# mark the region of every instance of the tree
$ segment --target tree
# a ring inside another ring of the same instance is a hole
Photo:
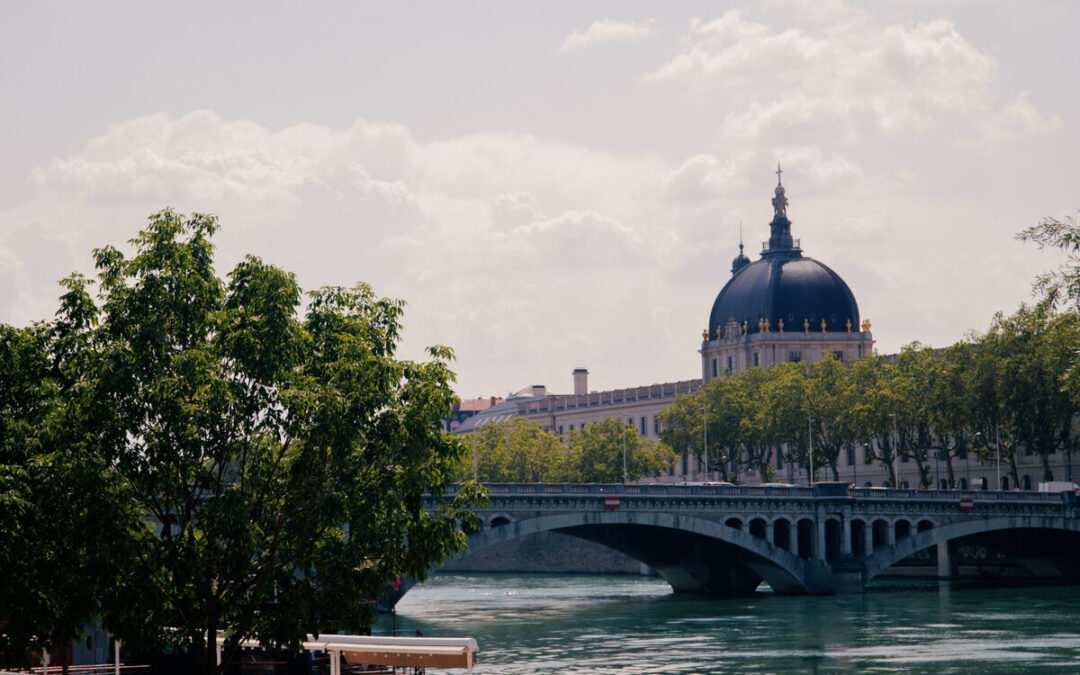
[[[591,483],[621,483],[624,479],[624,455],[626,470],[626,479],[631,480],[658,475],[669,470],[677,456],[664,444],[641,436],[632,425],[617,418],[609,418],[587,425],[584,429],[570,433],[569,465],[576,481]]]
[[[1078,408],[1065,389],[1062,375],[1074,369],[1078,359],[1075,351],[1080,317],[1076,313],[1053,314],[1046,304],[1031,308],[1022,306],[1016,313],[1008,316],[998,313],[990,330],[983,339],[986,358],[996,360],[995,397],[999,403],[997,424],[1008,444],[1002,448],[1002,457],[1007,459],[1014,484],[1018,479],[1015,458],[1016,448],[1021,445],[1041,458],[1044,471],[1043,480],[1052,480],[1048,456],[1061,448],[1069,449],[1071,422]]]
[[[1074,311],[1080,310],[1080,223],[1072,216],[1067,216],[1061,220],[1054,218],[1044,218],[1039,223],[1020,232],[1017,236],[1019,240],[1035,243],[1039,249],[1051,248],[1056,249],[1066,254],[1066,261],[1057,268],[1036,277],[1035,288],[1043,297],[1045,302],[1052,308],[1065,305]]]
[[[834,482],[839,480],[837,465],[840,451],[854,445],[859,435],[851,410],[855,405],[856,389],[848,369],[831,354],[825,354],[823,359],[811,365],[806,388],[807,408],[812,420],[814,453],[819,466],[824,465],[830,468]]]
[[[929,411],[931,424],[938,434],[941,457],[945,462],[948,486],[955,487],[957,483],[953,460],[967,451],[965,439],[970,431],[970,402],[969,385],[974,355],[974,346],[965,340],[943,350],[939,366],[932,383],[934,404]]]
[[[0,469],[0,578],[4,578],[4,590],[0,595],[0,663],[25,667],[32,652],[49,651],[67,668],[66,650],[90,620],[108,614],[109,599],[134,586],[141,577],[129,562],[137,557],[139,546],[149,540],[152,530],[125,494],[118,476],[89,450],[88,428],[81,414],[86,391],[76,376],[80,342],[78,334],[94,320],[77,283],[65,281],[69,288],[56,321],[21,329],[0,325]]]
[[[218,227],[215,217],[164,211],[151,216],[149,225],[131,242],[136,253],[129,259],[113,246],[95,250],[101,310],[89,301],[87,280],[70,279],[69,290],[85,301],[78,310],[101,321],[73,323],[63,336],[78,388],[87,452],[113,472],[125,494],[156,525],[158,533],[129,562],[142,570],[143,591],[113,603],[105,613],[110,629],[131,645],[171,644],[194,655],[204,673],[216,670],[215,644],[206,638],[224,631],[226,662],[242,639],[256,637],[268,648],[298,649],[306,633],[366,629],[373,617],[369,602],[400,573],[423,579],[431,565],[463,547],[477,492],[470,487],[431,513],[423,509],[424,493],[440,494],[453,480],[465,446],[439,429],[453,402],[448,347],[431,347],[428,363],[396,359],[403,303],[376,297],[367,284],[311,292],[305,316],[299,319],[301,292],[294,276],[251,256],[239,263],[224,282],[214,274],[211,238]]]
[[[533,421],[520,417],[515,417],[503,424],[486,424],[477,429],[465,443],[475,446],[479,481],[484,482],[554,482],[572,480],[567,465],[567,448],[558,437],[542,429]],[[457,471],[460,479],[465,480],[472,477],[471,446],[470,453]]]

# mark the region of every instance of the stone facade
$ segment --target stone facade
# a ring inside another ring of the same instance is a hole
[[[873,339],[868,326],[866,330],[850,332],[828,332],[805,330],[794,332],[778,332],[766,331],[744,334],[738,324],[730,322],[726,330],[719,331],[722,336],[703,339],[699,352],[702,358],[702,378],[705,383],[716,377],[742,372],[754,366],[768,367],[785,362],[815,362],[821,360],[825,354],[832,354],[844,363],[873,353]]]

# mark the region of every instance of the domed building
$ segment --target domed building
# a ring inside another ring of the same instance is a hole
[[[799,240],[791,238],[791,223],[786,214],[788,202],[782,182],[778,180],[773,201],[774,217],[770,224],[770,238],[759,259],[752,262],[744,255],[741,242],[739,254],[732,263],[732,275],[713,302],[701,348],[703,381],[756,366],[768,366],[783,362],[817,361],[830,352],[841,360],[855,359],[871,353],[873,344],[869,321],[860,322],[858,306],[853,293],[841,277],[825,264],[803,255]]]

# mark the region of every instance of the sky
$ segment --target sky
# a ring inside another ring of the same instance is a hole
[[[152,214],[166,207],[218,216],[217,269],[223,276],[248,253],[292,271],[306,290],[365,281],[379,294],[407,301],[401,357],[422,359],[427,345],[446,344],[456,351],[457,392],[464,397],[503,395],[534,383],[570,393],[573,368],[589,368],[591,389],[605,389],[700,378],[700,336],[743,236],[748,256],[756,260],[768,233],[777,162],[783,166],[793,232],[806,254],[830,266],[848,282],[883,354],[915,341],[942,347],[988,327],[994,313],[1031,301],[1031,280],[1061,260],[1015,240],[1016,232],[1045,218],[1077,215],[1080,73],[1074,42],[1080,4],[1063,0],[908,2],[766,0],[762,2],[204,2],[103,2],[0,3],[0,322],[21,325],[53,317],[61,279],[75,270],[93,276],[92,249],[109,244],[125,247]]]

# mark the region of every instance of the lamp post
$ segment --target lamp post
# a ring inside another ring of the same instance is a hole
[[[710,481],[709,466],[709,459],[707,443],[707,406],[703,404],[702,408],[703,412],[703,446],[705,470],[705,477],[706,481]]]
[[[996,448],[997,481],[996,491],[1000,491],[1001,489],[1000,453],[1000,438],[999,423],[995,422]]]
[[[894,489],[899,489],[900,480],[898,470],[899,442],[899,436],[897,428],[896,412],[891,413],[894,429],[894,438],[895,440],[893,448],[894,485]]]
[[[624,426],[622,437],[623,445],[623,464],[624,484],[628,484],[627,454],[626,441],[627,428],[628,427]]]
[[[813,479],[814,475],[813,466],[813,457],[812,434],[812,417],[808,417],[808,448],[809,470],[808,485],[813,488]]]
[[[474,479],[474,483],[478,483],[478,467],[476,447],[476,435],[477,431],[474,429],[473,433],[471,434],[472,438],[472,451],[473,459]]]
[[[970,476],[970,456],[971,448],[965,436],[965,477],[966,489],[971,489]]]

